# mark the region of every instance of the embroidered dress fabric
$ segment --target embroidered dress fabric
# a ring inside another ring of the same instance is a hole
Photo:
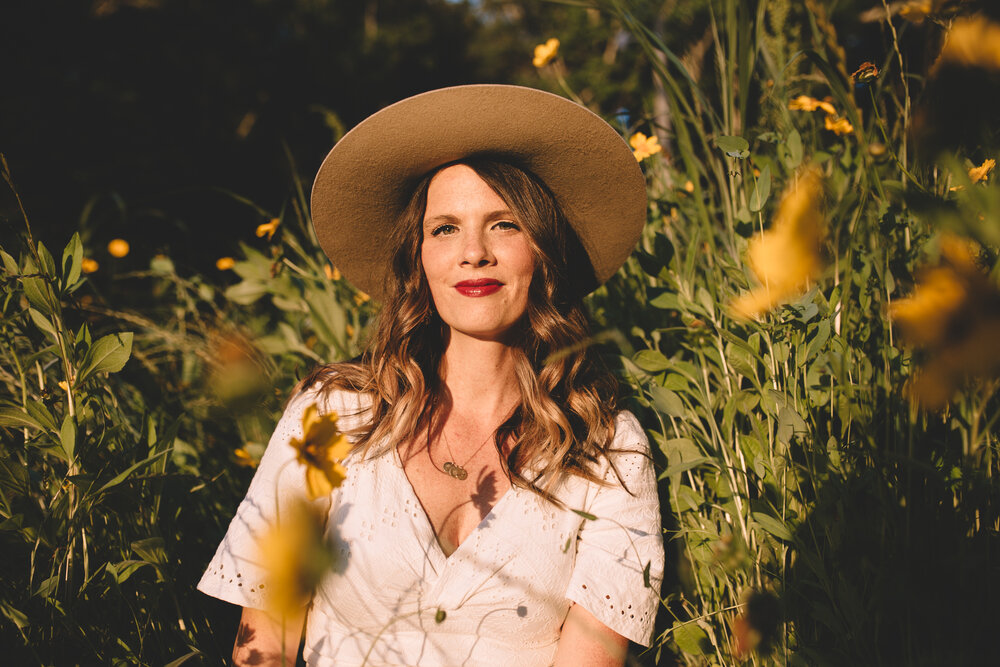
[[[445,555],[392,447],[384,454],[364,460],[352,455],[346,462],[347,480],[327,498],[316,501],[327,513],[327,533],[335,553],[335,564],[316,590],[306,623],[305,657],[309,666],[412,665],[550,665],[554,659],[561,628],[572,603],[580,604],[611,629],[638,643],[649,646],[657,608],[663,564],[663,545],[656,482],[645,434],[632,413],[621,412],[617,419],[613,459],[628,492],[605,463],[606,487],[567,475],[555,492],[567,509],[561,509],[531,492],[512,487],[450,556]],[[345,430],[362,417],[366,404],[358,394],[334,391],[326,402],[310,389],[292,400],[276,428],[246,496],[198,586],[200,591],[235,604],[258,609],[267,607],[266,573],[260,562],[258,545],[281,510],[306,497],[303,469],[288,441],[302,437],[302,412],[314,402],[324,411],[337,411]]]

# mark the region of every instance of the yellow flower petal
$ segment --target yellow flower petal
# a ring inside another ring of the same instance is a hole
[[[266,237],[269,242],[274,235],[280,223],[280,218],[272,218],[269,222],[258,225],[255,232],[257,237]]]
[[[534,49],[533,65],[537,68],[545,67],[556,55],[561,42],[556,38],[549,38],[545,43],[537,45]]]
[[[989,69],[1000,69],[1000,23],[994,22],[980,16],[959,18],[955,20],[945,38],[945,42],[941,52],[931,69],[932,75],[942,64],[949,63],[967,67],[981,67]]]
[[[128,255],[130,250],[129,243],[123,239],[117,238],[109,242],[107,248],[109,254],[116,258],[122,258]]]
[[[821,274],[823,269],[822,246],[825,235],[825,222],[820,209],[822,182],[819,171],[807,168],[785,192],[771,228],[750,241],[747,254],[748,263],[760,282],[761,286],[731,303],[731,309],[736,317],[746,318],[758,315],[796,296]]]
[[[830,102],[823,100],[819,100],[805,95],[801,95],[789,101],[788,108],[791,110],[801,110],[811,112],[819,109],[824,111],[828,114],[836,115],[836,110]]]
[[[646,158],[662,150],[662,146],[659,144],[658,139],[655,135],[648,137],[641,132],[637,132],[628,140],[633,149],[633,153],[637,161],[641,161]]]
[[[235,264],[234,258],[228,256],[219,258],[216,262],[216,268],[221,271],[229,270],[233,268]]]
[[[854,129],[850,122],[845,118],[838,118],[832,115],[827,115],[825,118],[825,129],[832,131],[839,136],[845,135],[853,133]]]
[[[95,272],[99,270],[99,265],[97,261],[93,259],[89,258],[83,258],[81,264],[81,269],[83,273],[90,274]]]
[[[979,166],[969,170],[968,175],[972,183],[975,184],[986,179],[990,173],[995,167],[996,163],[996,159],[987,159]]]

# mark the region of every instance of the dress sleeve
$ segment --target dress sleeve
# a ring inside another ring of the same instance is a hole
[[[197,586],[198,590],[225,601],[245,607],[263,609],[268,606],[268,593],[265,589],[266,572],[260,561],[259,542],[271,529],[279,512],[287,511],[298,501],[308,501],[303,466],[296,461],[296,450],[289,444],[292,438],[303,438],[302,418],[305,408],[315,403],[321,403],[321,410],[326,411],[315,391],[307,390],[290,401],[276,427],[249,487],[246,496],[240,504],[221,543]],[[329,502],[328,498],[313,502],[324,504]]]
[[[647,437],[633,414],[624,411],[618,416],[612,449],[622,450],[611,455],[627,491],[609,467],[604,479],[609,485],[596,487],[596,492],[591,493],[585,511],[597,518],[586,518],[578,535],[576,560],[566,595],[569,600],[581,605],[612,630],[637,643],[649,646],[660,601],[659,594],[664,563],[662,527],[655,475]],[[649,587],[643,572],[649,567]]]

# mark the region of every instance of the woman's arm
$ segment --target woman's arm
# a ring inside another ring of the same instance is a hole
[[[554,667],[620,667],[624,665],[628,644],[628,640],[606,626],[580,605],[574,603],[571,606],[561,631]]]
[[[258,667],[294,667],[304,624],[304,613],[294,618],[286,618],[284,624],[284,633],[282,633],[282,620],[272,616],[265,611],[244,607],[234,645],[232,658],[234,666],[239,667],[252,665]]]

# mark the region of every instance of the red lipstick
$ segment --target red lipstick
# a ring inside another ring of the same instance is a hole
[[[488,278],[483,278],[479,279],[461,281],[454,286],[457,291],[464,296],[473,297],[478,297],[487,296],[498,291],[503,285],[500,281]]]

